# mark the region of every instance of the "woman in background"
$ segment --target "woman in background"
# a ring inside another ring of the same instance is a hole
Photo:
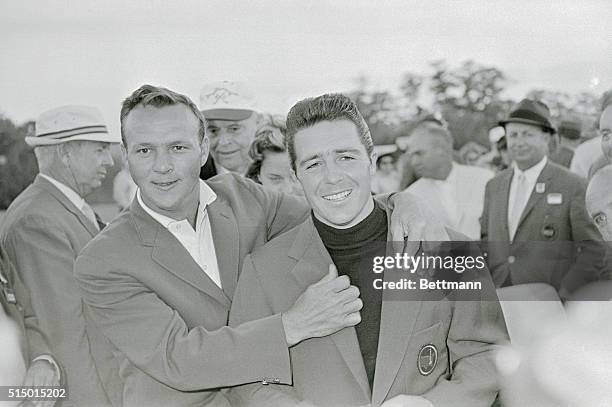
[[[284,119],[279,116],[268,115],[265,119],[263,124],[258,130],[254,140],[250,148],[249,154],[253,161],[246,173],[246,177],[251,179],[261,184],[266,187],[290,194],[303,196],[303,192],[301,186],[295,177],[290,165],[289,157],[284,144],[284,141],[286,129]]]

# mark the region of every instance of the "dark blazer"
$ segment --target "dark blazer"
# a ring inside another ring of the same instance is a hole
[[[120,375],[125,385],[123,395],[124,406],[230,406],[220,388],[273,377],[285,383],[292,381],[289,356],[281,318],[277,315],[236,328],[227,327],[230,306],[244,257],[254,248],[263,244],[269,239],[301,222],[307,214],[305,203],[295,198],[276,194],[234,173],[215,177],[207,182],[218,198],[207,207],[223,288],[219,288],[197,264],[176,238],[141,207],[137,199],[83,250],[76,262],[75,272],[87,306],[91,309],[93,322],[113,344],[115,356],[120,364]]]
[[[306,340],[291,348],[291,359],[293,374],[293,386],[253,384],[239,387],[232,391],[233,400],[238,405],[277,407],[295,406],[303,399],[319,406],[377,406],[399,394],[422,395],[438,407],[454,406],[489,407],[494,400],[499,387],[492,358],[495,344],[507,341],[507,333],[498,301],[453,301],[446,299],[422,301],[386,298],[383,293],[378,351],[373,389],[369,386],[355,330],[352,326],[325,337]],[[253,252],[245,261],[230,315],[230,324],[238,326],[248,321],[286,311],[309,285],[323,277],[332,261],[309,217],[305,222]],[[432,343],[438,351],[438,363],[429,375],[419,373],[417,359],[421,348]],[[495,296],[493,285],[485,269],[485,287]],[[457,239],[456,233],[449,232],[452,238]]]
[[[514,240],[510,243],[508,224],[508,199],[513,169],[504,170],[491,180],[486,187],[484,208],[481,220],[481,233],[483,240],[488,241],[489,259],[489,267],[497,286],[539,282],[547,283],[553,286],[564,296],[587,283],[599,279],[604,266],[605,248],[601,243],[601,236],[592,222],[585,208],[586,180],[564,168],[549,161],[543,168],[520,219]]]
[[[6,212],[0,232],[0,244],[4,247],[18,277],[10,279],[14,282],[22,281],[25,291],[16,286],[18,301],[24,312],[26,332],[29,346],[28,356],[35,356],[41,352],[41,331],[47,339],[52,354],[65,370],[69,397],[62,405],[94,406],[118,404],[117,393],[122,391],[120,381],[111,379],[117,376],[117,366],[113,361],[109,343],[101,336],[91,338],[85,331],[85,321],[87,314],[83,309],[81,295],[73,274],[74,261],[80,251],[99,231],[90,221],[65,195],[46,179],[39,177],[14,200]]]
[[[200,174],[200,178],[203,180],[207,180],[217,175],[216,164],[215,166],[214,160],[210,154],[209,154],[208,158],[204,165],[201,167]]]

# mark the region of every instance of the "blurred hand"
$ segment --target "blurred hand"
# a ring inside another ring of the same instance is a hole
[[[287,341],[290,347],[308,338],[326,336],[334,333],[341,329],[358,324],[361,320],[360,311],[363,305],[359,295],[359,288],[350,285],[348,276],[338,276],[336,268],[332,263],[329,267],[329,273],[319,281],[309,286],[288,311],[282,314],[282,319]]]
[[[418,249],[420,241],[433,242],[448,241],[449,237],[444,224],[440,220],[434,213],[429,210],[425,201],[416,195],[405,190],[390,197],[393,207],[391,218],[391,231],[393,242],[403,244],[405,238],[410,246],[405,249],[396,247],[396,251],[400,252],[404,251],[409,254],[414,254]],[[430,250],[435,249],[430,246]]]
[[[385,401],[380,407],[434,407],[432,403],[428,400],[420,396],[404,395],[398,395],[389,400]]]
[[[59,386],[59,376],[54,366],[49,362],[45,360],[35,360],[27,370],[26,373],[23,385],[28,387],[39,386],[47,387],[54,386]],[[33,405],[39,407],[52,407],[55,403],[54,399],[50,401],[28,401]]]

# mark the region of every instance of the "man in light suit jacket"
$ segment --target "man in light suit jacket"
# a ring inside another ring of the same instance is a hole
[[[200,181],[199,172],[209,153],[205,119],[190,98],[166,89],[144,84],[124,101],[121,113],[122,135],[131,174],[139,189],[130,209],[119,216],[81,252],[75,266],[75,272],[94,323],[113,344],[124,384],[123,401],[126,406],[176,406],[197,405],[228,406],[229,402],[220,388],[251,382],[292,382],[288,348],[308,337],[325,335],[358,322],[360,304],[357,293],[345,279],[329,276],[308,288],[289,311],[234,328],[227,327],[229,310],[243,259],[254,248],[299,223],[307,214],[305,204],[297,198],[278,194],[236,174],[221,175],[206,182]],[[345,303],[347,307],[339,308],[336,303]]]
[[[361,323],[325,337],[306,340],[291,349],[293,386],[256,384],[238,387],[231,393],[236,405],[263,406],[469,406],[489,407],[494,400],[498,387],[492,359],[495,344],[508,340],[498,301],[453,301],[448,298],[434,299],[424,292],[424,299],[417,294],[399,294],[383,289],[375,279],[380,275],[384,281],[403,281],[393,276],[397,269],[381,275],[373,274],[373,260],[388,253],[387,244],[389,239],[388,208],[383,204],[377,203],[369,196],[371,177],[374,173],[376,159],[369,130],[353,102],[346,96],[335,94],[300,101],[290,110],[287,120],[287,143],[294,169],[312,209],[312,215],[300,225],[256,250],[245,260],[230,316],[230,324],[236,326],[283,311],[313,282],[333,268],[360,288],[363,305]],[[493,285],[485,268],[481,274],[490,300],[495,298]],[[458,238],[458,233],[450,232],[451,237]],[[455,298],[468,299],[459,293]]]
[[[0,232],[0,243],[4,248],[17,276],[11,280],[15,294],[13,300],[25,309],[26,327],[33,323],[37,329],[26,329],[26,338],[35,361],[29,369],[41,363],[36,350],[40,341],[39,331],[46,337],[55,360],[63,369],[62,380],[68,388],[69,399],[64,401],[63,405],[108,405],[117,401],[113,396],[120,388],[120,382],[105,379],[115,375],[110,347],[101,336],[99,341],[91,341],[85,330],[84,313],[79,289],[73,275],[74,262],[80,250],[98,233],[101,226],[92,209],[83,198],[100,186],[108,167],[114,164],[109,149],[111,143],[119,142],[119,137],[109,134],[100,112],[95,108],[84,106],[65,106],[42,113],[36,123],[36,135],[26,137],[26,142],[34,148],[40,172],[32,184],[15,199],[6,212]],[[16,283],[23,281],[24,291]],[[53,359],[44,359],[55,364]]]
[[[509,153],[514,161],[513,166],[499,174],[487,184],[481,224],[482,239],[489,242],[489,266],[497,287],[525,283],[542,282],[555,286],[562,298],[587,283],[599,279],[604,266],[605,248],[600,244],[601,236],[590,219],[585,208],[586,180],[547,160],[549,138],[555,131],[551,124],[548,108],[543,103],[525,99],[519,103],[506,120],[499,123],[505,127]]]

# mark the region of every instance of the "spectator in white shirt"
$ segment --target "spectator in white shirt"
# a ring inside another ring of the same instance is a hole
[[[476,240],[479,239],[480,233],[479,217],[482,212],[484,201],[484,194],[486,183],[494,176],[493,172],[483,168],[459,164],[453,161],[453,138],[449,131],[443,127],[431,122],[424,122],[415,129],[410,137],[408,149],[411,164],[415,169],[420,178],[407,189],[412,192],[427,200],[431,208],[443,218],[446,225]]]

